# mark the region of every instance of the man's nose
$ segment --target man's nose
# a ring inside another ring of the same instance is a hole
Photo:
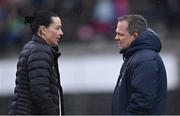
[[[118,38],[119,37],[115,36],[115,40],[118,40]]]

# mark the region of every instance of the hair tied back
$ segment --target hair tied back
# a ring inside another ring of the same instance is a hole
[[[31,23],[35,20],[34,19],[36,13],[34,11],[33,16],[25,16],[25,19],[24,24],[28,24],[26,23],[33,24]]]
[[[32,16],[25,16],[25,19],[24,24],[28,24],[27,23],[31,24],[33,21],[34,17]]]

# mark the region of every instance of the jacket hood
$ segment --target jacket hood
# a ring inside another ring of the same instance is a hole
[[[121,53],[123,53],[123,57],[126,58],[130,57],[132,55],[137,51],[138,51],[142,49],[149,49],[153,50],[157,52],[160,52],[161,50],[161,45],[160,38],[158,36],[152,29],[148,28],[138,36],[131,44],[128,49],[123,52]]]

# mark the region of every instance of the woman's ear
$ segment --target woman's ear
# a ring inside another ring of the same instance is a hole
[[[46,31],[47,31],[45,26],[40,26],[39,29],[39,33],[41,36],[46,35]]]

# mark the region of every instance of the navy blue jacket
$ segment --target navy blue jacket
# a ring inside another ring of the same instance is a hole
[[[161,44],[158,36],[149,28],[148,29],[141,33],[132,43],[128,49],[123,52],[124,63],[123,63],[117,83],[114,92],[112,100],[112,114],[164,114],[165,112],[166,103],[167,83],[166,71],[162,60],[159,54],[158,53],[160,52],[161,48]]]

